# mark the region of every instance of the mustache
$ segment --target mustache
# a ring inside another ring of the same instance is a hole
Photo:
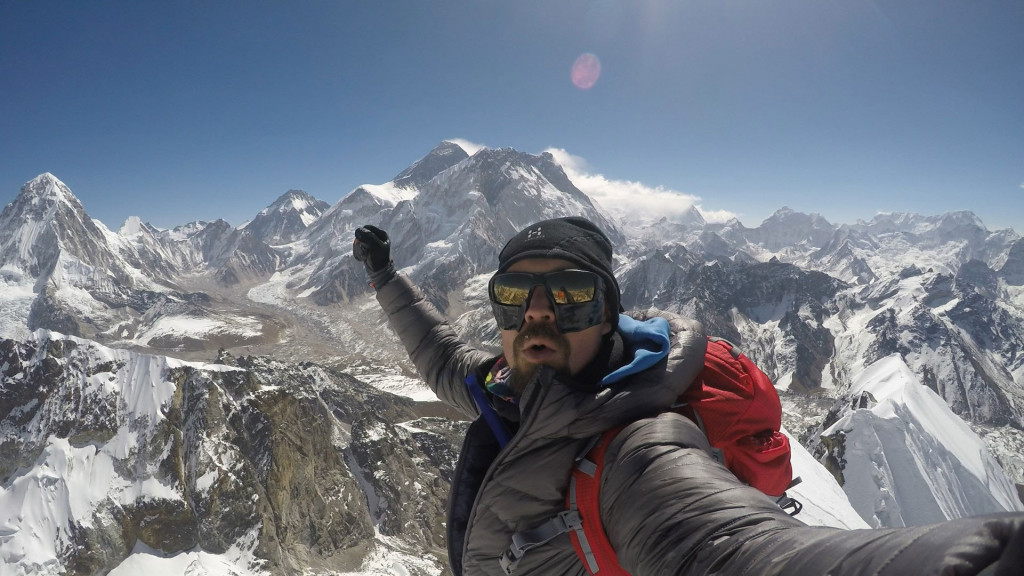
[[[553,323],[531,324],[517,335],[513,342],[515,365],[511,368],[510,384],[517,396],[521,396],[528,384],[537,372],[539,365],[530,363],[521,357],[524,348],[527,340],[535,337],[544,338],[553,343],[561,352],[561,358],[555,361],[551,366],[558,371],[568,371],[568,359],[570,348],[568,340],[557,328]]]
[[[522,331],[516,337],[513,343],[516,350],[521,349],[527,340],[531,338],[538,337],[547,339],[553,342],[562,350],[568,350],[568,340],[557,328],[554,324],[548,323],[531,323]]]

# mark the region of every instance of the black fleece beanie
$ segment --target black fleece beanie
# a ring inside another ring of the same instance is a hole
[[[562,259],[573,263],[581,269],[596,273],[604,280],[606,291],[605,297],[610,313],[613,330],[617,327],[618,313],[622,310],[620,302],[620,290],[613,273],[612,246],[608,237],[590,221],[581,217],[565,217],[538,222],[522,230],[506,243],[499,255],[498,272],[504,272],[514,263],[520,260],[532,258]]]

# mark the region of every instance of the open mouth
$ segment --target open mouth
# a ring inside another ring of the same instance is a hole
[[[530,325],[516,337],[514,344],[517,356],[527,362],[534,364],[560,365],[566,362],[569,348],[569,343],[553,324]]]
[[[559,356],[560,352],[552,343],[541,339],[531,339],[531,341],[526,342],[522,348],[522,354],[525,359],[531,362],[538,363],[548,361]]]

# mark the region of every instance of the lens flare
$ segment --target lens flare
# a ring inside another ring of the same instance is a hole
[[[580,90],[587,90],[591,88],[596,84],[601,72],[601,66],[600,61],[596,55],[589,53],[584,53],[577,58],[573,64],[571,71],[571,79],[573,84]]]

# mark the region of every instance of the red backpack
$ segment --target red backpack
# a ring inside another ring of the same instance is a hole
[[[742,481],[773,497],[785,509],[792,509],[794,515],[802,509],[800,503],[786,496],[785,490],[800,481],[792,478],[791,452],[788,438],[780,432],[782,408],[776,389],[768,377],[748,358],[726,340],[708,337],[704,368],[673,409],[689,417],[704,431],[718,458]],[[560,534],[568,532],[578,555],[590,573],[605,576],[628,575],[618,564],[616,555],[605,533],[600,519],[599,490],[605,451],[623,426],[605,432],[579,457],[573,471],[567,498],[567,510],[535,530],[514,534],[512,546],[502,555],[501,563],[507,574],[512,574],[519,559],[529,549],[549,541]]]
[[[724,339],[709,337],[704,368],[680,399],[683,404],[679,410],[696,423],[705,433],[712,447],[721,453],[720,460],[742,481],[771,496],[780,497],[792,482],[791,452],[788,438],[780,432],[782,411],[781,403],[775,387],[766,374],[732,344]]]

